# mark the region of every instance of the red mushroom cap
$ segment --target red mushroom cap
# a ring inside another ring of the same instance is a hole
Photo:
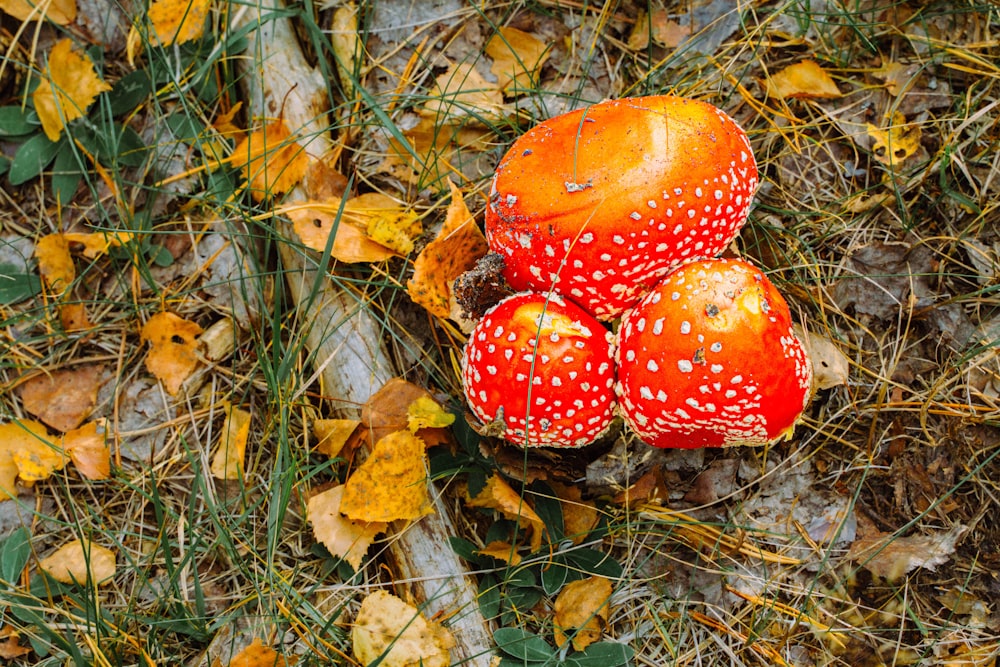
[[[504,438],[516,444],[531,446],[577,447],[591,443],[607,429],[614,415],[615,398],[612,335],[604,326],[576,305],[554,294],[520,293],[507,298],[486,312],[471,333],[463,354],[462,377],[467,401],[474,414],[485,423],[497,422],[505,429]]]
[[[616,354],[619,380],[617,387],[620,409],[627,423],[646,443],[659,447],[687,448],[767,443],[790,433],[809,400],[812,367],[803,346],[793,332],[789,307],[774,285],[756,267],[739,260],[712,259],[694,262],[677,269],[622,318]]]
[[[601,320],[614,319],[655,286],[665,274],[683,262],[720,253],[734,238],[745,221],[758,181],[758,171],[746,134],[728,115],[708,103],[670,96],[653,96],[604,102],[547,120],[528,131],[514,143],[496,169],[486,216],[486,233],[491,249],[505,257],[505,278],[515,290],[558,291]]]

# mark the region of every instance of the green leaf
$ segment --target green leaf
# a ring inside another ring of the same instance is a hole
[[[448,540],[453,551],[461,558],[475,564],[482,564],[482,559],[480,555],[476,553],[477,549],[476,545],[470,541],[452,535]]]
[[[478,598],[480,611],[484,618],[489,619],[495,618],[499,615],[501,606],[501,600],[499,584],[495,577],[487,575],[481,578],[478,588]]]
[[[553,491],[546,483],[536,483],[530,488],[537,494],[534,499],[534,507],[536,512],[542,520],[548,532],[550,541],[554,543],[558,543],[565,539],[564,522],[561,503]]]
[[[0,136],[5,137],[16,137],[30,134],[39,130],[40,124],[36,114],[31,110],[27,108],[23,109],[18,106],[6,106],[0,108]]]
[[[541,574],[541,582],[542,588],[547,595],[553,595],[557,593],[567,581],[569,576],[569,571],[562,556],[557,555],[548,563],[544,565]]]
[[[56,156],[53,165],[51,180],[51,188],[53,195],[61,205],[65,206],[70,202],[77,189],[85,168],[81,163],[81,157],[75,151],[67,149],[59,152]]]
[[[16,585],[24,568],[27,564],[31,554],[31,548],[30,543],[31,535],[28,529],[23,526],[13,531],[5,540],[0,547],[0,572],[7,583]]]
[[[602,576],[611,579],[620,579],[624,573],[621,565],[609,556],[597,550],[588,548],[582,548],[570,551],[565,554],[568,565],[590,575]]]
[[[38,276],[32,273],[25,272],[23,267],[6,263],[0,263],[0,304],[7,305],[14,304],[29,298],[41,292],[41,282]]]
[[[130,127],[124,125],[118,137],[117,154],[118,162],[123,165],[131,167],[137,167],[143,164],[146,158],[148,150],[146,145],[138,133]]]
[[[499,650],[508,655],[521,660],[531,662],[543,662],[555,658],[555,649],[539,636],[522,629],[508,627],[496,630],[494,634],[494,640]]]
[[[26,140],[18,149],[11,164],[8,177],[12,185],[20,185],[38,176],[50,163],[64,144],[64,142],[51,142],[42,132]]]
[[[113,117],[132,111],[141,104],[152,91],[152,83],[147,72],[141,69],[130,73],[118,80],[108,95],[110,110]]]
[[[570,656],[564,663],[567,667],[625,667],[634,656],[634,650],[629,646],[613,642],[599,642],[590,645],[584,652]]]

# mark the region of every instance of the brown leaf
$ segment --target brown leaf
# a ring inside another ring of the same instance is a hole
[[[12,660],[26,655],[32,651],[31,647],[19,645],[19,634],[11,626],[4,626],[0,633],[0,658],[7,660]]]
[[[464,179],[462,172],[455,165],[460,152],[482,152],[489,149],[494,135],[492,131],[477,122],[465,118],[451,119],[424,116],[413,128],[403,131],[403,142],[395,137],[389,138],[389,151],[377,170],[413,185],[432,181],[454,175]],[[472,161],[467,154],[462,161]]]
[[[39,568],[53,578],[62,583],[71,584],[76,583],[83,584],[89,580],[98,585],[110,581],[116,571],[116,556],[112,551],[104,547],[76,539],[66,544],[47,557],[39,561]]]
[[[582,651],[587,647],[600,639],[607,624],[610,611],[610,600],[612,593],[611,581],[602,577],[592,576],[586,579],[570,582],[561,590],[554,603],[554,636],[556,644],[561,647],[570,639],[575,650]]]
[[[628,39],[628,49],[636,51],[648,48],[650,38],[659,45],[668,48],[675,48],[691,35],[691,26],[683,26],[669,18],[669,14],[665,8],[655,8],[651,13],[641,12]]]
[[[495,541],[486,545],[483,549],[476,551],[479,554],[488,556],[507,563],[513,566],[518,565],[522,559],[512,544],[508,542],[499,541]]]
[[[538,71],[549,57],[550,49],[546,43],[529,33],[510,27],[500,27],[497,34],[492,37],[485,47],[485,53],[494,61],[490,71],[499,79],[497,86],[502,92],[512,88],[516,91],[534,88]]]
[[[259,130],[254,131],[237,143],[230,157],[230,161],[233,166],[240,168],[255,201],[261,201],[268,197],[289,191],[302,179],[308,167],[309,159],[302,146],[292,139],[291,133],[283,121],[279,119]]]
[[[58,140],[67,122],[82,117],[99,94],[112,88],[97,75],[90,60],[79,51],[74,50],[70,39],[62,39],[52,48],[44,76],[32,95],[35,109],[47,137],[54,142]]]
[[[805,60],[787,67],[769,78],[767,82],[768,94],[779,99],[796,98],[812,99],[817,98],[830,99],[840,97],[841,93],[835,82],[821,66],[812,60]]]
[[[110,475],[110,449],[106,440],[106,420],[102,418],[67,432],[62,438],[62,447],[64,451],[70,458],[81,475],[88,479],[94,480],[107,479]]]
[[[451,663],[449,649],[454,646],[454,640],[450,633],[439,624],[427,621],[416,608],[386,591],[379,590],[364,598],[351,631],[353,655],[361,665],[368,665],[378,661],[381,667],[448,667]]]
[[[105,368],[99,364],[90,364],[71,369],[59,370],[49,373],[36,375],[22,384],[18,390],[24,409],[54,429],[64,433],[80,426],[90,415],[95,407]]]
[[[883,536],[867,537],[856,540],[851,546],[848,556],[876,575],[890,581],[896,581],[914,569],[921,568],[935,571],[938,566],[947,562],[955,551],[957,541],[968,530],[966,526],[958,525],[952,529],[925,535],[917,535],[905,537]]]
[[[355,571],[359,570],[365,555],[378,533],[384,532],[388,524],[384,522],[365,522],[352,520],[343,515],[340,509],[345,486],[341,485],[312,496],[307,502],[307,512],[308,522],[312,525],[315,538],[326,547],[330,553],[347,561]]]
[[[298,656],[287,657],[281,656],[272,648],[264,645],[260,639],[255,637],[250,645],[232,657],[227,667],[289,667],[297,662]]]
[[[848,383],[850,367],[850,361],[838,345],[832,340],[816,332],[805,331],[797,322],[793,327],[796,336],[802,341],[812,363],[813,369],[813,384],[814,390],[823,390]]]
[[[427,485],[425,442],[407,431],[398,431],[378,440],[367,460],[352,473],[346,482],[340,509],[346,516],[356,521],[378,521],[413,520],[432,512]]]
[[[393,378],[371,397],[362,409],[362,428],[355,433],[355,438],[368,440],[369,444],[373,444],[392,432],[410,429],[410,407],[416,401],[422,398],[434,399],[428,391],[401,378]],[[434,428],[421,428],[416,433],[428,447],[449,442],[448,429]]]
[[[439,429],[448,427],[455,421],[455,415],[444,410],[438,402],[428,396],[420,396],[407,407],[407,425],[410,432],[415,434],[422,429],[429,428]]]
[[[477,496],[466,501],[467,505],[471,507],[479,507],[497,510],[508,519],[515,520],[521,528],[530,532],[530,544],[532,552],[537,551],[541,546],[543,534],[545,530],[544,523],[540,517],[524,498],[519,494],[502,478],[495,474],[487,480],[484,487]]]
[[[452,198],[445,221],[437,237],[427,245],[415,259],[413,275],[407,283],[407,291],[413,301],[427,309],[432,314],[444,319],[451,316],[451,294],[453,282],[461,275],[475,266],[478,260],[489,251],[486,240],[464,202],[461,190],[448,180]]]
[[[558,496],[562,510],[565,536],[577,544],[583,542],[598,523],[600,516],[596,506],[592,501],[583,500],[581,486],[550,482],[551,486]]]
[[[172,313],[162,312],[152,316],[141,329],[141,340],[150,342],[150,350],[146,360],[146,368],[162,382],[170,395],[176,395],[185,381],[194,371],[200,363],[197,353],[198,345],[197,337],[203,330],[197,323],[186,320]]]
[[[414,240],[421,232],[421,226],[415,214],[389,197],[378,193],[369,193],[343,202],[338,198],[301,204],[287,210],[287,214],[304,245],[321,253],[328,246],[330,234],[336,233],[330,254],[340,261],[351,263],[380,261],[398,255],[407,255],[413,248]]]

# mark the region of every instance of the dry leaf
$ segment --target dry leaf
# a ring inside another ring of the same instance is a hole
[[[947,531],[940,531],[930,534],[905,537],[884,536],[866,537],[857,540],[851,545],[848,556],[870,572],[889,581],[896,581],[918,567],[934,571],[938,566],[947,562],[955,551],[957,541],[967,530],[966,526],[960,524]]]
[[[377,661],[380,667],[447,667],[451,664],[449,649],[454,646],[454,640],[450,633],[438,623],[428,622],[417,609],[390,593],[379,590],[366,597],[362,603],[351,632],[353,655],[361,665],[369,665]]]
[[[26,655],[32,651],[32,648],[28,646],[21,646],[19,643],[19,633],[10,626],[4,626],[0,631],[0,658],[7,660],[12,660]]]
[[[76,539],[61,547],[52,554],[39,561],[39,568],[54,579],[62,583],[71,584],[76,583],[83,584],[89,581],[99,585],[109,581],[116,573],[116,557],[114,552],[102,546],[84,542]]]
[[[155,45],[168,46],[174,44],[181,44],[201,38],[204,32],[206,21],[211,4],[210,0],[156,0],[149,6],[148,15],[152,27],[151,42]]]
[[[71,369],[59,370],[48,373],[36,375],[22,384],[18,390],[24,409],[52,428],[64,433],[80,426],[90,415],[95,407],[105,368],[99,364],[90,364]]]
[[[368,522],[354,521],[344,516],[340,510],[344,490],[344,486],[340,485],[311,497],[307,503],[307,517],[313,528],[313,533],[316,539],[325,546],[330,553],[345,560],[355,571],[359,570],[365,554],[377,535],[387,529],[387,522]]]
[[[108,252],[109,248],[122,246],[135,238],[135,233],[124,231],[116,232],[74,233],[66,233],[62,234],[71,252],[78,252],[88,259],[94,259]]]
[[[234,123],[234,119],[237,114],[242,108],[242,101],[238,101],[220,114],[213,120],[212,127],[220,134],[225,137],[235,137],[243,134],[243,129]]]
[[[532,552],[537,551],[541,546],[544,524],[539,516],[523,497],[519,494],[504,480],[494,473],[487,481],[481,492],[473,498],[466,501],[469,506],[495,509],[509,519],[516,520],[522,529],[527,529],[530,533],[530,544]]]
[[[406,431],[397,431],[386,436],[377,442],[368,458],[351,475],[346,482],[340,510],[348,517],[357,521],[388,521],[416,519],[432,512],[427,486],[425,443],[420,438]]]
[[[414,434],[424,428],[445,428],[451,425],[455,420],[455,415],[444,410],[440,404],[428,396],[421,396],[408,406],[407,413],[408,429]]]
[[[655,8],[651,13],[641,12],[629,37],[627,45],[630,50],[636,51],[646,49],[649,45],[650,37],[656,43],[667,48],[675,48],[690,36],[691,30],[690,26],[683,26],[669,18],[669,14],[665,8]]]
[[[67,460],[60,450],[52,442],[44,425],[32,420],[15,420],[5,424],[0,424],[0,500],[17,497],[16,480],[20,477],[23,481],[30,482],[45,479],[55,470],[61,469]]]
[[[357,8],[355,2],[347,2],[334,11],[330,29],[330,38],[340,83],[346,97],[350,100],[359,61],[363,52],[363,45],[361,34],[358,29]]]
[[[281,656],[272,648],[264,645],[260,638],[255,637],[250,645],[231,658],[227,667],[289,667],[297,663],[298,657],[294,656],[288,658]],[[212,667],[221,667],[218,657]]]
[[[446,219],[438,236],[425,247],[414,261],[413,275],[407,283],[407,290],[412,300],[443,320],[451,316],[451,285],[457,277],[474,267],[479,259],[487,254],[489,249],[486,240],[464,202],[461,190],[449,180],[452,199],[446,215]]]
[[[814,61],[807,60],[789,66],[769,78],[767,82],[768,95],[782,99],[795,98],[812,99],[816,98],[827,99],[837,98],[841,96],[840,91],[836,84],[826,71]]]
[[[170,395],[176,395],[185,381],[194,371],[200,363],[197,355],[198,343],[197,336],[203,331],[199,325],[168,312],[153,315],[141,329],[141,340],[150,342],[150,350],[146,360],[146,368],[162,382]]]
[[[482,549],[477,551],[476,553],[488,556],[507,563],[512,566],[518,565],[521,561],[521,557],[511,543],[500,541],[495,541],[488,544]]]
[[[470,151],[481,152],[491,149],[494,136],[493,132],[477,122],[462,118],[451,121],[439,118],[422,118],[414,127],[403,132],[405,143],[394,137],[389,138],[389,153],[377,169],[381,173],[386,173],[406,183],[413,184],[425,183],[453,174],[464,179],[461,171],[454,165],[458,153]]]
[[[37,260],[41,276],[52,293],[58,296],[65,292],[71,285],[75,277],[75,269],[67,240],[65,235],[56,233],[41,237],[36,243],[34,253]]]
[[[875,77],[879,78],[885,81],[886,88],[891,95],[898,97],[913,85],[915,81],[914,70],[910,67],[904,65],[894,61],[890,61],[883,64],[881,68],[873,73]]]
[[[490,71],[498,78],[497,86],[502,92],[512,87],[515,91],[535,88],[538,71],[548,58],[550,52],[547,44],[531,34],[511,27],[500,27],[497,34],[492,37],[485,47],[485,53],[494,61]]]
[[[901,113],[895,112],[884,130],[871,124],[866,125],[867,134],[872,138],[873,142],[872,150],[876,159],[883,164],[893,167],[901,163],[919,150],[922,133],[920,125],[907,123],[905,118]]]
[[[807,332],[797,323],[792,326],[796,336],[801,340],[809,355],[813,368],[813,390],[823,390],[848,383],[850,363],[848,358],[832,340],[815,332]]]
[[[331,256],[336,260],[347,263],[367,263],[387,260],[395,256],[395,252],[371,240],[363,229],[342,218],[338,221],[335,207],[331,212],[329,204],[316,202],[306,204],[287,211],[286,215],[292,220],[294,230],[306,247],[324,253],[331,235],[336,232],[331,248]]]
[[[584,501],[582,495],[582,490],[580,486],[563,484],[556,482],[549,482],[559,499],[562,511],[565,536],[576,544],[583,542],[597,525],[600,517],[596,505],[591,501]]]
[[[59,306],[59,311],[60,323],[65,333],[74,332],[86,331],[94,327],[88,318],[85,305],[81,303],[64,303]]]
[[[66,25],[75,21],[77,14],[77,7],[76,0],[53,0],[47,1],[39,0],[35,2],[28,0],[0,0],[0,10],[21,21],[45,19],[60,25]]]
[[[362,428],[355,433],[355,438],[368,440],[371,445],[392,432],[409,429],[409,411],[411,405],[422,397],[434,399],[428,391],[401,378],[394,378],[388,382],[370,398],[362,409]],[[449,442],[447,429],[435,428],[421,428],[416,433],[428,447]]]
[[[301,146],[291,138],[291,133],[285,125],[284,121],[280,119],[250,134],[237,143],[230,157],[231,164],[240,168],[254,199],[259,202],[270,196],[284,193],[292,189],[303,177],[308,166],[309,158]]]
[[[68,39],[61,39],[51,50],[44,76],[33,94],[33,100],[37,114],[47,137],[53,142],[57,141],[66,123],[82,116],[100,93],[112,89],[97,74],[90,60],[80,52],[73,49],[72,42]]]
[[[500,117],[502,113],[503,99],[500,90],[481,76],[471,63],[452,63],[447,70],[436,78],[434,88],[429,92],[430,99],[425,103],[422,113],[436,117],[458,117],[473,116],[478,118],[489,117]]]
[[[241,480],[244,476],[244,461],[251,420],[250,412],[236,408],[227,402],[224,407],[226,415],[219,442],[210,467],[211,474],[218,479],[227,480]]]
[[[316,451],[331,458],[338,456],[350,437],[361,422],[353,419],[318,419],[313,421],[312,428],[314,434],[317,438]]]
[[[337,170],[332,162],[333,156],[325,158],[311,160],[302,181],[302,187],[308,199],[318,201],[339,200],[345,195],[349,181],[341,172]]]
[[[592,576],[586,579],[570,582],[561,590],[554,603],[554,638],[557,645],[561,647],[570,639],[575,650],[582,651],[588,646],[600,639],[607,624],[610,608],[610,598],[612,594],[612,586],[610,581],[602,577]]]
[[[88,479],[94,480],[107,479],[110,475],[110,449],[107,443],[106,432],[106,420],[101,418],[68,432],[63,436],[61,443],[62,449],[70,458],[81,475]]]

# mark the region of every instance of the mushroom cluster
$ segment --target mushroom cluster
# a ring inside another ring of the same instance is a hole
[[[779,292],[757,268],[740,259],[715,259],[736,237],[746,221],[758,180],[757,167],[745,132],[726,113],[704,102],[667,95],[607,101],[542,122],[514,142],[495,172],[484,226],[490,249],[504,259],[503,276],[517,293],[496,305],[475,325],[463,354],[462,375],[467,401],[474,415],[510,441],[525,446],[582,447],[604,434],[616,413],[648,444],[660,447],[695,447],[766,443],[790,433],[808,401],[812,366],[792,329],[789,308]],[[616,336],[603,323],[621,319]]]

